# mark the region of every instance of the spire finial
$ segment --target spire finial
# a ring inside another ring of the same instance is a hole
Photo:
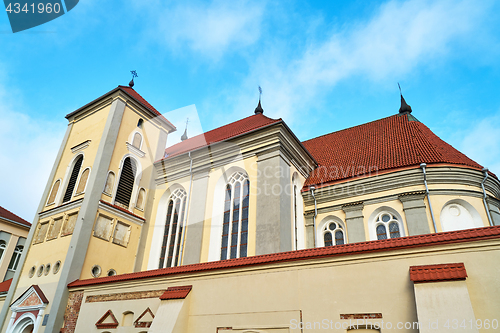
[[[412,111],[411,106],[408,105],[405,100],[402,94],[401,88],[399,83],[398,81],[399,92],[400,90],[401,101],[401,105],[399,110],[399,114],[411,113]]]
[[[264,111],[261,105],[261,97],[262,93],[262,89],[259,85],[258,90],[259,88],[259,101],[258,105],[255,110],[255,114],[263,114]]]
[[[133,88],[134,84],[134,78],[137,77],[138,77],[136,70],[131,70],[133,71],[130,71],[132,75],[132,79],[129,83],[129,87]]]
[[[187,118],[186,123],[185,131],[184,133],[181,137],[181,141],[184,141],[188,139],[187,132],[187,128],[189,120],[189,118]]]

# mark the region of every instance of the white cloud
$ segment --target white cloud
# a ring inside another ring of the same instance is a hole
[[[0,85],[0,123],[2,128],[0,132],[0,186],[0,205],[30,222],[34,217],[63,136],[65,128],[63,122],[44,121],[40,119],[34,119],[23,113],[15,111],[13,104],[9,102],[9,97],[14,93],[14,89],[9,89],[9,96]],[[16,105],[22,104],[18,99]]]
[[[208,57],[218,59],[229,50],[233,51],[252,44],[258,40],[260,35],[260,27],[262,20],[264,3],[260,2],[240,1],[228,1],[216,0],[209,3],[189,2],[183,2],[171,8],[167,8],[161,11],[161,15],[154,15],[158,21],[159,29],[156,33],[175,49],[187,47]]]
[[[465,135],[460,145],[461,151],[469,157],[485,167],[488,167],[490,171],[500,176],[500,112],[494,116],[486,118],[472,126]]]
[[[261,84],[265,92],[264,96],[273,96],[265,102],[265,107],[291,122],[298,121],[304,117],[303,109],[308,109],[320,102],[321,95],[329,90],[341,81],[355,76],[368,78],[374,82],[393,82],[422,65],[432,65],[451,54],[456,44],[467,38],[474,38],[475,32],[488,14],[486,3],[469,1],[429,1],[414,0],[405,2],[391,1],[383,4],[375,14],[366,21],[358,22],[330,31],[326,40],[316,41],[310,36],[305,36],[308,40],[312,40],[304,50],[279,49],[283,45],[261,48],[267,50],[251,66],[250,73],[236,94],[234,91],[227,92],[227,96],[233,96],[234,109],[239,111],[253,104],[255,93],[250,98],[248,91],[254,92],[257,84]]]

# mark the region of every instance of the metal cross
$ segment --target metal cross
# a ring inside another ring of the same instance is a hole
[[[136,70],[132,70],[131,73],[133,77],[134,78],[138,77]]]
[[[260,86],[258,87],[259,93],[259,101],[261,98],[262,92],[262,88]]]

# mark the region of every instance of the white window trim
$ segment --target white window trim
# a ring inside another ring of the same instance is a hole
[[[328,225],[332,222],[339,224],[342,228],[344,240],[344,244],[348,244],[348,239],[346,225],[339,217],[335,216],[326,216],[318,225],[318,227],[316,232],[317,236],[317,247],[325,247],[324,240],[324,229],[328,227]],[[335,246],[335,238],[333,235],[333,246]]]
[[[65,191],[66,192],[70,177],[77,159],[81,156],[83,157],[82,164],[83,167],[85,160],[85,154],[82,152],[73,157],[73,158],[68,165],[66,169],[65,175],[63,179],[64,179],[60,187],[60,188],[64,189],[62,191],[58,191],[58,194],[55,201],[57,205],[61,205],[64,195]],[[73,198],[75,192],[77,187],[78,183],[76,183],[71,198]],[[70,199],[68,202],[72,201]]]
[[[213,205],[211,225],[208,261],[220,261],[221,255],[221,247],[223,227],[224,208],[225,194],[226,186],[234,173],[240,172],[246,176],[250,181],[250,178],[246,170],[238,166],[233,166],[224,172],[220,177],[216,184],[213,197]],[[251,240],[250,226],[251,222],[250,218],[252,209],[251,196],[250,197],[249,207],[248,234],[247,244],[250,244]],[[249,256],[248,250],[251,246],[247,245],[247,256]],[[250,189],[252,185],[250,182]]]
[[[117,189],[121,175],[123,164],[126,158],[129,157],[135,161],[137,169],[136,170],[136,175],[135,179],[128,209],[131,213],[133,211],[133,207],[135,207],[137,195],[138,190],[140,181],[142,177],[142,166],[138,159],[134,155],[130,154],[125,154],[120,162],[120,167],[119,165],[118,173],[119,177],[117,179],[115,176],[115,181],[112,199],[111,203],[115,204]]]
[[[378,240],[376,228],[382,222],[377,222],[378,217],[385,213],[388,213],[395,216],[399,227],[400,237],[405,237],[406,235],[405,225],[402,217],[396,210],[392,208],[387,206],[383,206],[376,209],[371,215],[369,219],[368,225],[369,233],[369,240]],[[388,225],[392,222],[390,221],[385,224],[386,228],[386,232],[388,235],[388,239],[391,239]]]

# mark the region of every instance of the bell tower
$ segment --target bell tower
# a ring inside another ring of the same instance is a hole
[[[68,298],[67,285],[73,280],[134,272],[141,264],[141,250],[140,241],[147,228],[143,227],[151,213],[154,192],[152,188],[154,181],[153,163],[163,157],[168,134],[177,129],[130,86],[119,86],[66,116],[69,123],[26,242],[27,246],[13,280],[0,315],[1,332],[11,331],[16,328],[20,319],[25,320],[27,325],[33,325],[33,332],[59,332],[62,327]],[[40,300],[40,308],[35,311],[29,307],[23,307],[24,299]]]

